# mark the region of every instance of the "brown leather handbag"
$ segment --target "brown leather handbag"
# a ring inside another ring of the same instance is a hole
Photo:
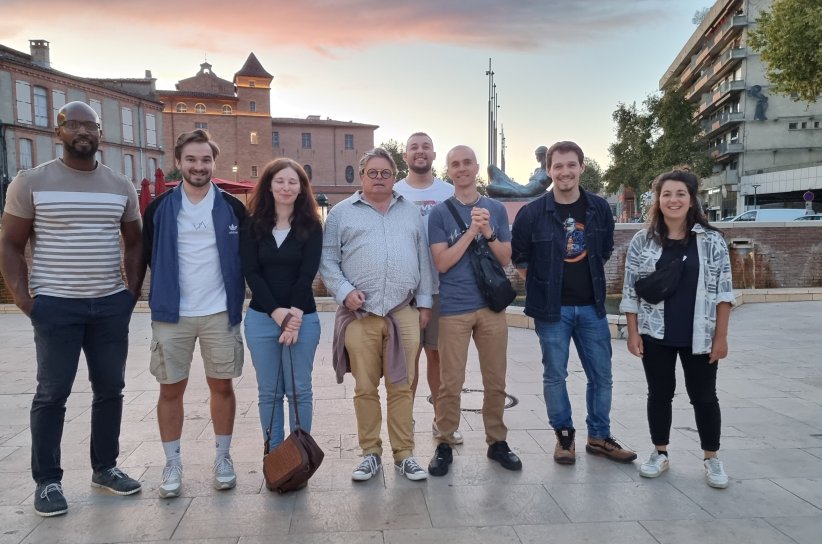
[[[293,404],[288,407],[294,410],[296,427],[286,439],[270,451],[269,445],[273,422],[273,408],[271,422],[266,433],[264,449],[263,466],[263,472],[266,486],[269,490],[283,493],[300,489],[306,486],[308,481],[320,466],[324,457],[324,453],[309,433],[303,430],[300,425],[296,388],[294,383],[293,362],[291,356],[291,346],[288,346],[289,352],[289,362],[292,366],[292,380]]]

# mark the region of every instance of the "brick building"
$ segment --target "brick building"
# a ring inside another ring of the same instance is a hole
[[[311,178],[316,193],[325,193],[331,205],[345,198],[358,188],[357,164],[362,153],[373,148],[376,125],[338,121],[311,116],[305,119],[271,117],[271,84],[274,77],[265,70],[253,52],[231,81],[217,77],[209,63],[204,62],[195,76],[177,82],[175,90],[159,90],[156,95],[164,104],[163,140],[168,149],[163,168],[168,173],[174,169],[173,145],[180,134],[198,128],[206,128],[221,148],[215,174],[218,178],[256,181],[267,163],[276,158],[289,157],[303,165]]]
[[[153,181],[154,172],[163,163],[162,134],[163,127],[162,104],[155,99],[155,81],[148,70],[144,78],[128,79],[106,79],[81,77],[61,72],[51,68],[49,42],[42,40],[31,40],[29,54],[0,45],[0,181],[12,179],[19,170],[26,169],[61,156],[63,150],[54,133],[57,112],[66,102],[77,101],[87,102],[101,117],[102,133],[98,156],[100,162],[132,179],[137,188],[143,177]]]

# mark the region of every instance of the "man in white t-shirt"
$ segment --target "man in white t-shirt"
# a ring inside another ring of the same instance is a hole
[[[232,379],[241,376],[244,351],[240,328],[245,289],[239,255],[239,231],[246,212],[242,203],[211,182],[218,147],[204,130],[181,134],[174,148],[176,165],[184,178],[178,187],[155,200],[146,211],[143,243],[146,259],[151,269],[151,291],[149,300],[152,316],[151,371],[160,384],[157,415],[166,461],[159,493],[162,498],[178,497],[181,493],[182,469],[180,446],[184,415],[183,401],[195,345],[198,339],[210,393],[210,408],[216,443],[213,486],[218,490],[234,488],[236,476],[229,452],[236,408]]]
[[[423,132],[417,132],[409,136],[406,144],[405,159],[409,168],[408,177],[395,183],[394,190],[399,194],[416,205],[422,216],[427,237],[428,225],[428,215],[433,207],[454,195],[454,186],[434,176],[432,166],[436,156],[432,140],[429,135]],[[437,396],[440,384],[440,363],[438,347],[439,322],[438,272],[433,268],[432,273],[434,280],[434,300],[431,319],[421,333],[421,346],[415,361],[415,376],[412,385],[412,390],[415,396],[418,382],[420,354],[424,348],[427,361],[427,377],[435,413],[437,405]],[[462,443],[462,434],[457,430],[454,434],[456,443]],[[440,436],[434,420],[432,428],[435,437]]]

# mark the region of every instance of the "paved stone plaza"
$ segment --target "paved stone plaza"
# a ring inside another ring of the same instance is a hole
[[[746,304],[732,312],[729,359],[720,362],[719,385],[723,416],[722,457],[731,480],[728,490],[713,490],[705,484],[694,421],[680,372],[671,443],[671,470],[656,480],[640,479],[636,463],[622,466],[584,453],[585,378],[575,353],[569,367],[569,382],[578,430],[576,466],[558,466],[551,459],[554,441],[543,403],[538,342],[532,330],[509,329],[508,392],[520,402],[506,411],[510,445],[523,459],[524,471],[510,474],[486,458],[481,415],[465,410],[461,426],[466,437],[447,476],[414,483],[398,476],[392,467],[385,429],[387,470],[367,483],[349,479],[358,457],[350,375],[337,386],[330,363],[332,313],[322,313],[323,335],[314,368],[315,416],[313,434],[326,452],[325,462],[305,490],[283,496],[265,490],[261,473],[262,435],[259,427],[254,373],[248,353],[243,377],[236,382],[238,406],[232,453],[239,477],[236,490],[217,492],[210,486],[213,445],[206,385],[197,356],[186,398],[186,421],[183,435],[184,485],[182,498],[162,500],[156,495],[164,461],[155,415],[158,386],[148,371],[149,314],[135,313],[126,382],[120,465],[144,484],[142,493],[122,498],[91,487],[88,456],[90,392],[83,361],[68,407],[63,443],[64,487],[69,504],[68,515],[47,519],[35,515],[32,506],[34,486],[30,476],[29,408],[36,380],[31,325],[21,313],[0,315],[0,544],[165,542],[244,543],[529,543],[674,544],[787,543],[818,544],[822,539],[822,361],[820,346],[822,302]],[[613,435],[644,458],[651,452],[645,413],[646,386],[640,362],[627,353],[624,341],[614,340]],[[431,432],[432,411],[423,382],[415,404],[417,457],[426,467],[434,448]],[[472,350],[466,388],[481,389],[476,353]],[[463,408],[479,408],[481,395],[464,393]]]

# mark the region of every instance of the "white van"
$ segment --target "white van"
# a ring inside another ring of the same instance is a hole
[[[732,221],[778,222],[785,222],[792,221],[806,214],[806,210],[802,209],[757,209],[747,211],[735,217]]]

